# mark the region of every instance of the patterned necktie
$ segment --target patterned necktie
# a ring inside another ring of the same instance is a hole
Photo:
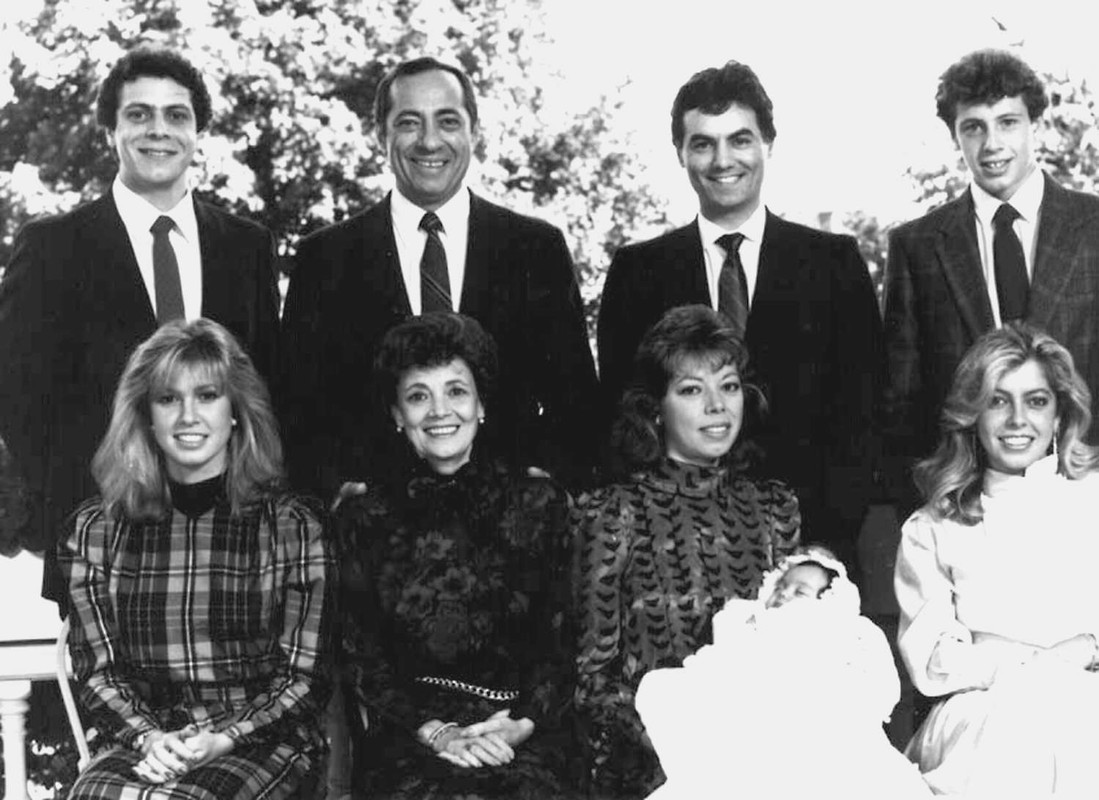
[[[993,256],[996,285],[1002,323],[1025,318],[1028,306],[1029,283],[1022,245],[1013,228],[1014,221],[1020,217],[1019,212],[1007,202],[999,206],[993,217]]]
[[[421,296],[422,312],[443,311],[449,312],[453,311],[448,274],[446,254],[438,233],[443,229],[442,223],[434,212],[429,211],[424,214],[418,227],[428,233],[420,265],[421,283]]]
[[[171,320],[185,317],[178,263],[169,238],[169,233],[176,226],[169,216],[159,216],[150,228],[153,235],[153,267],[157,322],[161,325]]]
[[[724,234],[715,241],[727,252],[721,270],[718,283],[718,311],[726,317],[739,337],[743,339],[747,322],[749,307],[747,283],[739,253],[739,248],[745,237],[740,233]]]

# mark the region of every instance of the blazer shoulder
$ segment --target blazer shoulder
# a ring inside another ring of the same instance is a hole
[[[611,263],[611,269],[620,270],[625,265],[652,265],[665,264],[688,255],[696,255],[702,258],[702,246],[697,226],[693,223],[665,233],[650,239],[623,245],[616,250]]]
[[[372,206],[340,221],[322,227],[308,234],[299,241],[297,250],[316,248],[325,248],[335,246],[341,246],[345,243],[357,239],[372,229],[384,228],[390,225],[389,216],[385,211],[389,204],[380,202]]]
[[[799,241],[810,247],[843,250],[857,247],[857,240],[852,235],[826,231],[799,223],[793,222],[769,213],[767,225],[764,231],[764,239],[769,236],[791,241]]]
[[[504,207],[475,194],[471,194],[471,226],[478,219],[483,223],[513,232],[525,237],[532,236],[555,237],[564,236],[559,228],[546,220],[523,214]]]
[[[63,212],[35,217],[23,224],[17,235],[24,237],[44,238],[48,240],[96,223],[110,207],[111,202],[109,196],[105,195],[90,201],[81,203],[73,208]]]
[[[894,227],[890,234],[890,238],[914,238],[936,234],[946,224],[965,212],[968,201],[966,194],[938,206],[921,216],[903,223]]]
[[[269,238],[271,234],[270,230],[263,224],[255,220],[235,214],[214,204],[196,198],[195,203],[197,217],[200,225],[204,223],[217,225],[231,235],[245,235],[261,237],[265,239]]]

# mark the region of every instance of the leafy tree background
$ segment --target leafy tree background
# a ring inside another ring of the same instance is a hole
[[[311,0],[45,0],[38,15],[5,26],[11,53],[0,52],[0,63],[11,83],[0,113],[0,265],[7,262],[15,232],[30,216],[65,210],[106,190],[115,172],[115,162],[94,119],[94,90],[113,62],[138,43],[158,43],[182,49],[205,74],[214,100],[213,121],[202,143],[195,176],[196,189],[208,199],[266,224],[278,237],[280,254],[289,257],[301,236],[378,201],[389,187],[383,151],[370,133],[370,113],[377,84],[390,66],[427,53],[464,66],[477,87],[483,134],[477,146],[479,189],[514,209],[541,216],[562,227],[570,242],[591,320],[611,253],[625,240],[647,235],[665,223],[665,206],[644,180],[624,125],[615,124],[621,107],[610,97],[581,112],[556,112],[545,100],[556,77],[540,67],[549,41],[539,0]]]

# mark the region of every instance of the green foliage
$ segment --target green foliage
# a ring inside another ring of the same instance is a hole
[[[370,133],[370,113],[377,84],[389,67],[423,53],[461,64],[469,72],[478,92],[482,129],[477,151],[483,190],[511,207],[544,216],[566,230],[591,307],[610,253],[621,240],[662,221],[663,209],[643,182],[627,142],[615,135],[617,107],[606,102],[571,116],[547,114],[544,92],[551,91],[556,77],[539,67],[548,42],[539,0],[105,0],[92,4],[78,0],[44,0],[40,13],[11,25],[14,44],[10,64],[0,64],[10,79],[10,100],[0,111],[0,265],[7,262],[14,233],[30,216],[66,209],[107,189],[115,171],[113,158],[94,120],[94,91],[111,66],[125,51],[140,43],[158,43],[181,49],[205,75],[214,100],[213,121],[201,145],[195,188],[212,201],[263,222],[277,234],[282,254],[291,255],[300,236],[377,201],[386,190],[385,155]]]

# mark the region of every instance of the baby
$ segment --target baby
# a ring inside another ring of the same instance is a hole
[[[661,799],[749,796],[754,798],[791,797],[823,786],[845,797],[925,798],[931,795],[914,766],[890,745],[882,727],[899,697],[899,681],[885,635],[859,612],[859,596],[842,563],[823,547],[808,547],[797,550],[765,576],[757,600],[732,599],[713,618],[714,642],[686,659],[682,667],[650,671],[641,681],[635,703],[668,779],[651,797]]]

